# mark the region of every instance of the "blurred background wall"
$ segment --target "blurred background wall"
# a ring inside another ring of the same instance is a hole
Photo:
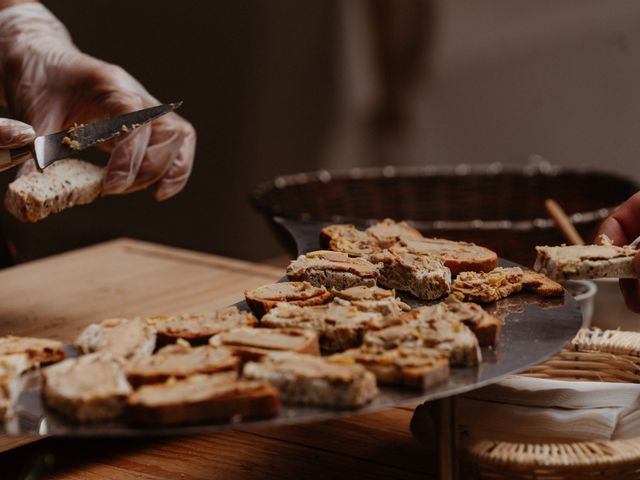
[[[526,162],[533,153],[561,165],[602,167],[635,176],[640,152],[640,3],[633,1],[564,0],[553,2],[501,0],[446,0],[399,3],[388,12],[381,1],[273,0],[268,1],[224,0],[211,2],[142,0],[93,0],[89,2],[51,0],[44,3],[67,25],[80,49],[124,67],[162,101],[184,100],[180,113],[193,123],[199,134],[194,173],[185,191],[167,202],[157,204],[147,192],[101,199],[92,205],[71,210],[34,225],[23,225],[1,213],[6,232],[16,245],[22,261],[116,237],[128,236],[253,260],[268,258],[283,253],[262,219],[248,206],[247,195],[257,184],[278,174],[317,169],[379,164]],[[398,64],[386,62],[379,52],[397,48],[407,56]],[[390,95],[399,106],[387,124],[379,118]],[[3,189],[14,174],[5,171],[0,177]],[[396,78],[392,73],[404,66],[407,74]],[[106,160],[95,153],[85,156],[97,162]]]

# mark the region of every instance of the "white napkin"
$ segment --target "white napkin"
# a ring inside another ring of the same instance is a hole
[[[470,434],[497,440],[547,442],[551,441],[602,440],[640,436],[640,384],[573,381],[545,379],[514,375],[490,386],[471,392],[458,400],[458,423],[460,428]]]

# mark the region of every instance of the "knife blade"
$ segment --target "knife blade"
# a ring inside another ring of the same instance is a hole
[[[0,171],[22,164],[33,157],[39,170],[43,170],[57,160],[70,157],[85,149],[131,131],[159,117],[180,107],[183,102],[175,102],[156,106],[132,112],[119,116],[84,125],[76,125],[64,131],[37,137],[32,144],[21,148],[0,150]]]

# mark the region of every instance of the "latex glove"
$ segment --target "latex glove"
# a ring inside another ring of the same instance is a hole
[[[613,212],[602,224],[599,229],[598,234],[605,234],[612,240],[615,245],[627,245],[635,240],[640,234],[640,192],[638,192],[617,208]],[[636,279],[620,279],[620,287],[628,308],[636,313],[640,313],[640,282]],[[640,279],[640,254],[637,254],[633,262],[633,268]]]
[[[24,147],[35,140],[36,135],[34,129],[29,125],[19,121],[5,118],[0,118],[0,149],[4,149]]]
[[[108,117],[122,114],[161,103],[149,94],[140,83],[120,67],[99,60],[83,53],[76,48],[63,24],[40,3],[28,3],[0,10],[0,69],[7,104],[16,117],[31,124],[39,135],[60,131],[77,123],[87,123]],[[124,193],[152,186],[155,198],[162,200],[174,195],[184,187],[191,172],[196,142],[195,129],[185,120],[173,112],[101,146],[111,152],[104,184],[104,193]]]

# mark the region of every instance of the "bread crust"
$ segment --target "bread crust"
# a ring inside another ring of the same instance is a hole
[[[75,358],[71,358],[43,369],[43,382],[42,393],[46,404],[57,412],[74,421],[82,423],[108,420],[119,417],[123,412],[127,396],[131,393],[131,388],[127,381],[121,364],[107,354],[95,353]]]
[[[221,333],[209,339],[209,343],[214,347],[222,347],[228,349],[240,358],[243,363],[249,361],[259,361],[266,355],[274,351],[289,351],[313,355],[320,355],[320,349],[318,335],[316,331],[308,329],[286,328],[240,328]]]
[[[156,330],[140,318],[127,319],[121,318],[112,318],[88,326],[80,333],[75,342],[76,347],[83,353],[108,352],[115,358],[125,361],[140,357],[149,356],[153,353],[156,345]]]
[[[417,348],[396,348],[388,350],[378,346],[366,345],[359,348],[346,351],[332,356],[331,360],[343,363],[358,363],[376,375],[378,383],[425,390],[448,379],[449,373],[449,359],[447,353],[434,349],[415,347]]]
[[[289,352],[275,352],[270,354],[261,362],[248,362],[243,369],[243,376],[252,379],[267,381],[277,388],[283,401],[288,403],[321,406],[332,408],[357,408],[369,403],[378,393],[375,376],[360,365],[346,365],[335,362],[326,357],[319,357]]]
[[[277,391],[270,385],[264,382],[237,380],[222,377],[218,375],[198,375],[161,384],[144,386],[128,397],[126,412],[127,418],[134,423],[151,426],[187,424],[217,421],[240,421],[246,418],[266,418],[275,416],[279,413],[280,405]]]
[[[26,354],[29,360],[30,367],[49,364],[59,362],[65,358],[65,354],[62,342],[43,338],[31,337],[24,337],[9,335],[0,338],[0,356],[16,354]]]
[[[490,303],[518,292],[522,290],[523,286],[523,271],[518,267],[512,267],[506,268],[498,267],[489,272],[461,272],[453,283],[452,290],[454,295],[461,300],[470,301],[481,303]]]
[[[149,317],[145,320],[156,329],[159,343],[164,344],[175,342],[179,337],[194,345],[207,343],[210,337],[224,331],[240,327],[254,327],[258,325],[258,319],[250,312],[242,311],[233,306],[211,312],[191,313],[178,315]]]
[[[536,246],[537,255],[534,267],[535,271],[547,275],[550,279],[560,281],[578,279],[617,278],[638,278],[632,265],[633,259],[638,251],[627,246],[619,247],[609,244],[603,245],[567,246]]]
[[[35,171],[19,177],[10,184],[6,192],[4,201],[7,211],[23,222],[35,222],[53,214],[76,205],[88,204],[93,201],[101,194],[104,175],[104,168],[93,165],[89,163],[74,159],[64,159],[56,162],[43,171]]]
[[[308,282],[284,282],[280,283],[263,285],[254,289],[245,291],[245,299],[250,308],[257,317],[261,317],[279,303],[284,302],[300,306],[308,306],[325,304],[331,301],[332,297],[331,293],[323,286],[314,286]]]
[[[531,270],[524,270],[522,282],[524,290],[532,291],[544,297],[551,297],[562,296],[566,293],[564,287],[560,284],[549,278],[545,275]]]
[[[165,346],[152,356],[146,357],[139,357],[127,363],[125,367],[126,376],[130,384],[136,387],[143,384],[158,383],[164,382],[171,377],[182,378],[197,374],[211,374],[224,371],[237,372],[240,366],[239,359],[229,350],[222,348],[217,348],[207,345],[192,347],[186,342]]]

